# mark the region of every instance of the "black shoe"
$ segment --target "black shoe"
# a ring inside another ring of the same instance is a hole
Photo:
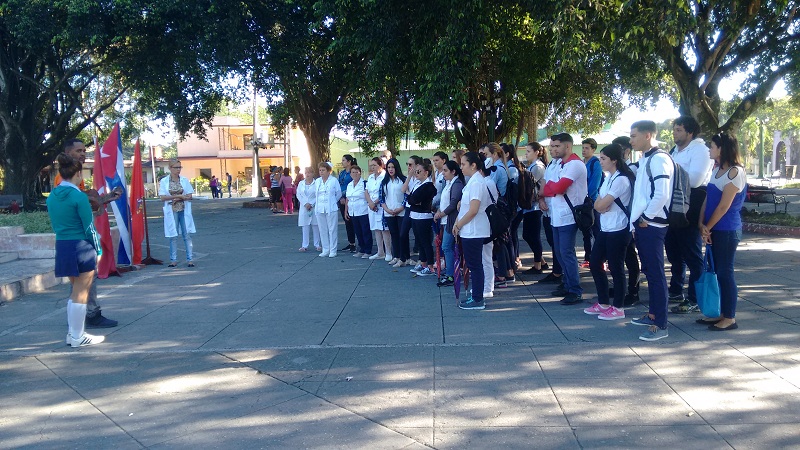
[[[638,292],[632,294],[630,293],[626,295],[623,301],[623,306],[625,307],[629,307],[639,303],[640,300]]]
[[[560,302],[560,304],[565,305],[574,305],[582,302],[582,296],[577,294],[571,293],[568,292]]]
[[[119,323],[116,321],[105,317],[99,312],[95,316],[91,318],[87,317],[85,323],[86,328],[94,329],[99,328],[109,328],[116,327]]]
[[[544,278],[536,282],[536,284],[554,284],[561,283],[561,276],[556,276],[552,273],[550,273]]]
[[[532,267],[522,272],[524,274],[541,274],[544,272],[543,269],[537,269],[534,267]]]
[[[348,246],[343,247],[340,251],[342,252],[349,251],[354,252],[355,250],[355,245],[351,244],[346,245]]]
[[[669,303],[681,303],[685,301],[683,293],[673,294],[674,293],[669,293]]]
[[[697,304],[690,304],[689,300],[685,300],[679,304],[680,305],[675,306],[670,309],[671,312],[677,314],[688,314],[696,312],[700,312]]]
[[[561,297],[569,295],[569,291],[565,290],[567,289],[560,288],[556,290],[551,292],[551,296],[552,295],[555,297]]]
[[[438,287],[443,287],[452,286],[454,285],[454,281],[453,277],[442,277],[437,284]]]

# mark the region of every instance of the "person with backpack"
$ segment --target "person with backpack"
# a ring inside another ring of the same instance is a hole
[[[595,139],[591,138],[587,138],[582,141],[582,154],[586,168],[587,174],[587,188],[589,198],[594,202],[597,198],[603,177],[603,171],[599,159],[595,154],[598,145]],[[592,227],[585,230],[581,230],[583,236],[584,254],[584,259],[580,267],[588,268],[595,239],[600,230],[599,220],[600,218],[599,213],[595,212],[595,221]]]
[[[635,240],[633,235],[626,250],[625,263],[628,275],[628,284],[627,291],[623,303],[626,308],[634,305],[639,302],[639,277],[641,272],[638,255],[636,251]],[[630,143],[630,138],[627,136],[620,136],[612,140],[612,144],[619,144],[623,149],[624,157],[626,164],[634,174],[638,171],[638,162],[632,162],[632,149]],[[610,296],[614,294],[609,292]]]
[[[582,302],[582,290],[579,277],[577,260],[574,245],[578,227],[576,223],[572,205],[582,204],[587,195],[587,186],[586,167],[579,157],[572,152],[573,138],[567,133],[561,133],[553,139],[560,143],[558,147],[558,155],[561,159],[556,181],[548,181],[542,191],[542,197],[547,198],[553,198],[549,207],[553,229],[554,250],[563,268],[562,285],[551,294],[555,296],[562,296],[561,305],[573,305]],[[549,208],[546,202],[540,200],[540,207],[544,210]]]
[[[542,222],[542,213],[538,203],[542,182],[548,162],[545,148],[535,141],[526,144],[526,160],[529,165],[527,169],[520,171],[520,202],[520,210],[514,221],[522,221],[522,237],[529,246],[534,255],[534,261],[531,267],[523,273],[528,274],[540,274],[549,267],[543,258],[543,247],[541,238]],[[512,235],[515,228],[512,224]]]
[[[672,308],[671,313],[684,314],[698,311],[695,283],[699,278],[703,270],[702,239],[698,228],[694,226],[700,216],[700,209],[706,196],[706,187],[711,177],[713,162],[709,155],[709,149],[702,138],[697,137],[702,132],[699,124],[692,116],[681,116],[674,120],[672,124],[675,144],[670,153],[675,163],[687,172],[689,179],[690,192],[687,219],[690,225],[683,228],[670,227],[665,238],[665,247],[667,258],[671,265],[671,277],[669,285],[669,301],[680,303]],[[687,266],[689,273],[687,296],[683,295]]]
[[[491,166],[486,169],[490,171],[488,176],[497,188],[499,195],[496,199],[499,209],[505,214],[509,224],[509,231],[506,235],[498,237],[494,242],[493,249],[499,275],[493,281],[497,287],[507,287],[509,283],[515,283],[514,266],[514,261],[510,252],[510,225],[516,212],[508,203],[506,198],[511,182],[511,175],[507,165],[506,153],[499,144],[492,142],[482,146],[491,161]]]
[[[501,146],[504,153],[509,176],[509,183],[506,192],[506,201],[514,213],[510,225],[510,239],[507,245],[507,249],[511,257],[512,263],[512,267],[515,272],[522,268],[521,261],[519,255],[519,235],[518,230],[522,220],[521,210],[519,206],[519,196],[520,174],[525,168],[521,163],[517,155],[517,150],[515,146],[504,142]]]
[[[549,209],[552,202],[552,197],[543,197],[540,190],[539,201],[540,209],[543,213],[542,218],[542,224],[547,242],[550,247],[553,260],[553,267],[551,272],[545,277],[537,281],[536,284],[562,284],[563,271],[561,264],[558,258],[554,243],[552,221]],[[558,135],[551,135],[549,149],[551,158],[550,163],[546,165],[545,173],[541,183],[542,189],[548,181],[557,181],[559,169],[561,165],[560,150],[560,140],[558,140]],[[548,208],[542,208],[542,200]]]
[[[631,320],[631,324],[649,327],[638,339],[646,341],[655,341],[668,337],[667,320],[668,295],[664,264],[664,241],[668,226],[669,207],[672,194],[672,178],[674,174],[674,164],[668,154],[653,145],[656,134],[656,124],[648,119],[631,124],[630,142],[634,151],[642,152],[634,188],[630,217],[631,226],[636,237],[636,243],[641,262],[642,269],[648,281],[649,311],[642,317]]]
[[[598,300],[594,305],[583,310],[586,314],[597,315],[600,320],[618,320],[626,318],[623,306],[625,291],[619,289],[614,292],[613,302],[609,301],[608,279],[604,264],[606,260],[615,286],[626,286],[624,264],[626,251],[631,238],[629,224],[630,202],[632,195],[635,176],[624,160],[622,147],[616,144],[610,144],[601,150],[599,160],[603,170],[609,173],[599,190],[597,198],[594,203],[594,208],[599,213],[600,232],[596,235],[590,262],[590,270],[596,286]]]

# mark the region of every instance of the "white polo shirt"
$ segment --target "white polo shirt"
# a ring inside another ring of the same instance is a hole
[[[620,199],[621,203],[627,207],[629,206],[632,193],[632,182],[618,171],[615,171],[612,175],[607,176],[599,191],[598,199],[603,198],[607,195],[611,195],[614,199]],[[616,202],[612,202],[608,211],[600,214],[600,223],[601,231],[606,232],[613,232],[628,229],[629,225],[628,217],[622,209],[618,206]]]
[[[369,210],[368,208],[368,204],[365,197],[365,180],[361,179],[356,183],[355,181],[351,181],[347,186],[346,192],[348,213],[351,216],[360,216],[367,215]]]
[[[469,180],[463,190],[458,216],[458,222],[464,226],[459,230],[459,235],[464,238],[486,238],[491,235],[491,231],[488,217],[485,212],[486,208],[491,202],[483,175],[477,171]],[[470,202],[475,199],[480,200],[480,207],[476,216],[466,224],[460,222],[470,209]]]
[[[404,205],[404,194],[402,191],[403,181],[398,178],[394,178],[389,180],[385,187],[384,199],[386,207],[391,210],[403,207]]]
[[[543,179],[541,184],[542,188],[548,181],[558,181],[558,173],[560,166],[561,159],[557,158],[552,160],[545,169]],[[548,211],[544,211],[544,215],[551,218],[552,201],[553,197],[544,197],[546,203],[548,207]]]
[[[568,188],[564,195],[559,194],[553,197],[550,207],[550,211],[551,223],[553,227],[567,226],[575,224],[574,215],[564,198],[567,194],[574,207],[583,203],[588,191],[587,176],[586,166],[574,153],[566,161],[562,160],[561,164],[557,164],[558,170],[558,177],[556,182],[563,178],[571,179],[573,182]]]

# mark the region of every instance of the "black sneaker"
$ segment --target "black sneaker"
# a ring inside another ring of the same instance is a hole
[[[550,273],[544,278],[536,282],[536,284],[556,284],[561,283],[561,276],[557,276],[552,273]]]
[[[439,287],[445,287],[452,286],[454,285],[454,281],[453,277],[447,276],[446,277],[442,277],[437,283],[438,288]]]
[[[679,304],[680,305],[675,306],[670,309],[671,312],[677,314],[689,314],[695,312],[699,312],[699,308],[697,304],[693,304],[688,301],[690,300],[685,300]]]
[[[685,301],[683,293],[674,294],[670,293],[669,296],[669,303],[681,303]]]
[[[534,267],[532,267],[522,272],[524,274],[540,274],[544,273],[543,269],[538,269]]]
[[[634,293],[627,293],[623,301],[623,306],[625,307],[629,307],[639,303],[640,300],[638,292]]]
[[[476,301],[471,298],[464,301],[458,303],[459,308],[466,310],[481,310],[485,309],[485,302],[481,300],[482,301]]]
[[[353,251],[355,250],[355,246],[351,244],[348,244],[339,251],[343,252],[348,251]]]
[[[560,302],[560,304],[565,305],[573,305],[578,304],[582,302],[582,296],[577,294],[567,292],[563,299]]]
[[[101,328],[109,328],[116,327],[119,323],[115,320],[109,319],[105,317],[99,312],[95,316],[91,318],[87,317],[85,323],[86,328],[92,329]]]
[[[561,297],[566,296],[570,294],[567,290],[563,288],[560,288],[556,290],[551,292],[551,296],[552,295],[555,297]]]

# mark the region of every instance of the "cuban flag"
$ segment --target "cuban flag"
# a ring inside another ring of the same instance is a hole
[[[117,264],[131,264],[132,256],[131,236],[129,226],[129,220],[130,216],[127,196],[126,181],[119,124],[116,122],[110,135],[102,147],[100,153],[100,160],[105,181],[107,193],[118,187],[122,189],[123,193],[120,198],[113,202],[109,203],[114,214],[119,233],[120,240],[117,258]]]

